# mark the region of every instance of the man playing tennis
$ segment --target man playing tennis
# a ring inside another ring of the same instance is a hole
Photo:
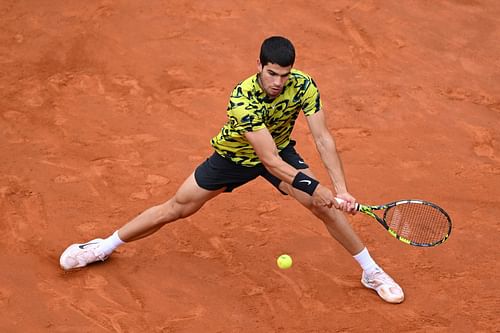
[[[263,41],[257,65],[258,72],[237,85],[231,94],[227,110],[228,120],[221,130],[211,141],[214,151],[213,155],[198,166],[180,187],[174,196],[164,203],[146,210],[104,240],[99,238],[82,244],[73,244],[64,251],[60,258],[60,266],[66,270],[82,267],[94,262],[106,260],[118,246],[151,235],[166,224],[194,214],[209,200],[224,192],[229,192],[259,176],[263,177],[285,195],[291,195],[324,223],[328,231],[357,261],[363,270],[361,281],[364,286],[375,290],[384,301],[398,304],[404,300],[404,294],[400,286],[378,266],[352,228],[343,212],[354,213],[355,198],[348,192],[340,159],[336,150],[335,142],[327,127],[318,89],[311,77],[300,71],[292,68],[295,58],[295,50],[291,42],[284,37],[274,36]],[[335,188],[335,196],[329,188],[319,183],[307,165],[294,148],[295,143],[291,138],[292,129],[301,109],[304,114],[321,158]],[[344,200],[337,202],[334,196]]]

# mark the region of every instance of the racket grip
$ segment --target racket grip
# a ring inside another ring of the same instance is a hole
[[[335,201],[336,199],[337,203],[341,204],[342,203],[346,201],[340,198],[336,197],[335,196]],[[355,210],[358,211],[359,211],[359,207],[360,207],[359,203],[356,202],[355,205]]]

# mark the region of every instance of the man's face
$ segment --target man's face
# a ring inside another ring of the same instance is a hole
[[[283,67],[277,64],[269,63],[263,66],[258,59],[259,83],[261,87],[270,98],[275,98],[280,95],[288,79],[292,66]]]

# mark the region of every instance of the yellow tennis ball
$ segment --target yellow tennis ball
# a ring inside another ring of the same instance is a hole
[[[280,269],[289,269],[292,265],[293,262],[291,257],[290,256],[286,254],[281,254],[277,259],[277,264]]]

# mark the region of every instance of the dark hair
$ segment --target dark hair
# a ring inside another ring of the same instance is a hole
[[[293,45],[290,40],[280,36],[273,36],[264,40],[261,47],[260,54],[260,61],[262,66],[272,63],[277,64],[283,67],[293,66],[295,59],[295,50]]]

